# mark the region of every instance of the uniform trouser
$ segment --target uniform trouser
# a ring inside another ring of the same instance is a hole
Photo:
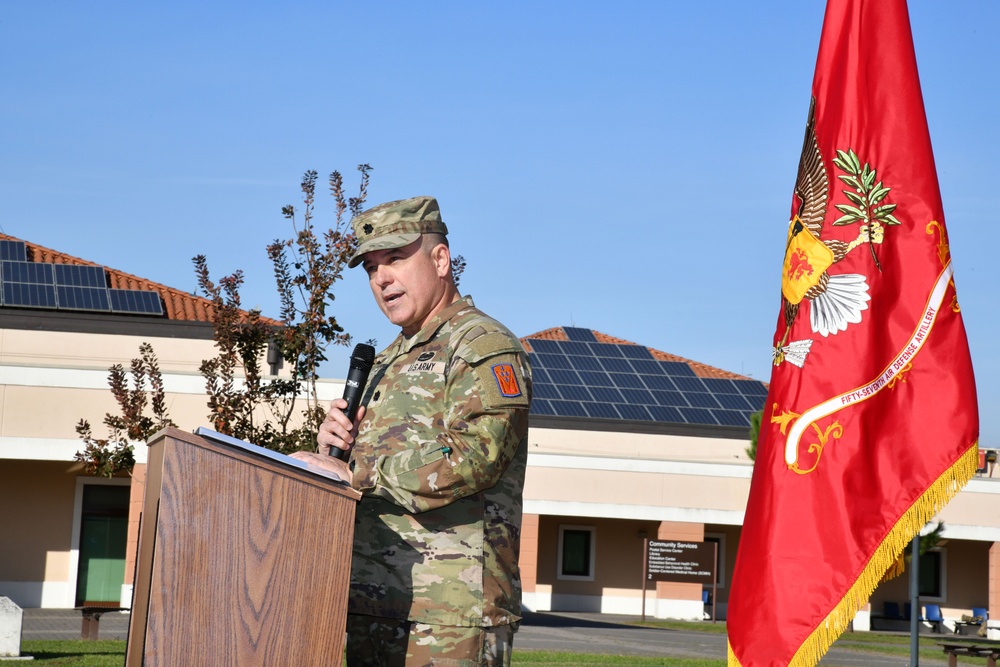
[[[509,667],[515,626],[505,625],[490,627],[462,627],[426,624],[400,620],[354,614],[347,614],[347,645],[346,654],[348,667],[419,667],[435,665],[461,667]]]

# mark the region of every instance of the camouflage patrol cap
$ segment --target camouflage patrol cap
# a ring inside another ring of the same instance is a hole
[[[426,196],[419,196],[408,199],[393,201],[381,204],[361,213],[351,221],[354,233],[360,244],[348,263],[350,269],[361,263],[363,255],[369,252],[403,247],[412,243],[425,233],[437,233],[446,235],[448,230],[441,218],[438,204],[435,198]]]

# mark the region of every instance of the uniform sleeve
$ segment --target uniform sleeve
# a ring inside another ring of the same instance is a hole
[[[379,457],[369,475],[357,485],[360,491],[381,497],[416,513],[438,508],[493,486],[499,481],[527,432],[530,397],[530,372],[526,355],[516,342],[499,332],[481,336],[462,346],[454,359],[446,384],[446,411],[442,420],[423,424],[419,422],[410,425],[410,432],[425,430],[427,434],[417,433],[415,439],[432,444]]]

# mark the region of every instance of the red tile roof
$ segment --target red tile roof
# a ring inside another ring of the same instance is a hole
[[[188,321],[211,322],[212,302],[208,299],[121,271],[104,266],[111,288],[136,290],[155,291],[161,295],[167,319]],[[93,262],[73,256],[18,238],[0,233],[0,240],[24,241],[27,247],[29,260],[37,262],[92,266],[102,266]],[[281,322],[261,317],[265,322],[277,326]]]
[[[751,378],[727,371],[651,348],[647,348],[655,359],[662,361],[668,361],[686,363],[699,377],[744,380],[742,379],[753,380]],[[531,351],[530,344],[532,339],[538,339],[568,341],[569,338],[562,327],[556,327],[529,335],[521,339],[522,343]],[[625,345],[636,345],[635,343],[593,330],[594,335],[598,342]]]

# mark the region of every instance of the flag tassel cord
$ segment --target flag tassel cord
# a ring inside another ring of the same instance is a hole
[[[834,642],[843,632],[883,579],[883,575],[891,568],[913,538],[961,489],[973,477],[978,466],[978,441],[976,441],[921,495],[896,523],[874,553],[848,592],[823,621],[805,640],[788,663],[788,667],[814,667]],[[744,667],[734,654],[731,644],[727,643],[729,667]]]

